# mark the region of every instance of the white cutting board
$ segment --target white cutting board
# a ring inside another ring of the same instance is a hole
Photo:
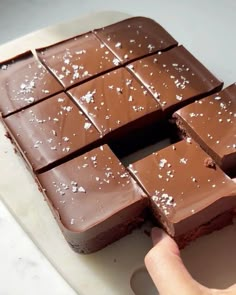
[[[14,152],[14,148],[6,137],[4,128],[0,124],[0,197],[34,242],[70,285],[81,295],[129,295],[134,294],[131,285],[136,294],[152,295],[157,294],[143,268],[143,260],[151,245],[150,239],[144,232],[144,228],[135,231],[131,234],[110,246],[94,254],[86,255],[80,255],[73,252],[66,243],[50,211],[30,173],[26,168],[22,159]],[[195,278],[209,287],[224,288],[236,282],[236,225],[234,225],[199,239],[182,251],[182,255],[187,266]],[[94,28],[104,26],[128,17],[126,14],[117,12],[104,12],[85,17],[68,23],[41,30],[16,40],[0,47],[0,61],[11,57],[27,50],[48,45],[61,40],[87,31]],[[144,227],[149,229],[149,224]]]

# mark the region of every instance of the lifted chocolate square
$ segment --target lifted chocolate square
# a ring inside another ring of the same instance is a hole
[[[137,128],[148,123],[159,120],[162,116],[162,112],[158,103],[136,79],[124,68],[120,68],[97,78],[82,85],[80,85],[72,89],[68,92],[101,133],[104,135],[110,133],[109,136],[111,136],[111,132],[118,130],[123,130],[122,135],[130,131],[129,126],[133,125],[133,128]]]
[[[172,236],[176,238],[182,246],[204,233],[210,232],[215,229],[218,229],[226,225],[225,222],[215,223],[211,224],[211,221],[226,213],[227,223],[232,222],[233,216],[233,211],[236,206],[236,185],[219,167],[209,165],[210,158],[195,142],[189,143],[185,141],[181,141],[149,156],[135,163],[129,167],[130,171],[150,197],[152,210],[156,218],[168,232]]]
[[[74,154],[83,152],[97,144],[100,134],[88,119],[83,114],[69,97],[65,94],[61,93],[27,109],[7,117],[4,122],[11,136],[15,141],[23,156],[33,170],[39,172],[48,168],[62,161],[62,159],[70,157]]]
[[[198,98],[204,97],[211,93],[221,90],[223,83],[220,81],[210,72],[189,52],[182,46],[178,46],[166,52],[156,54],[137,61],[126,66],[147,88],[162,106],[162,109],[169,112],[178,109],[179,107],[191,102]]]
[[[59,82],[54,77],[33,55],[30,51],[29,51],[22,54],[0,64],[0,111],[4,117],[23,108],[27,107],[32,104],[43,99],[53,95],[63,90]]]
[[[97,75],[105,72],[119,65],[117,58],[104,46],[94,34],[88,33],[61,42],[45,48],[37,49],[37,52],[40,59],[45,65],[55,76],[63,86],[66,89],[90,79]]]
[[[70,245],[75,251],[83,253],[90,253],[98,250],[119,239],[128,233],[135,227],[143,222],[144,211],[147,205],[148,200],[146,195],[130,176],[130,175],[111,151],[106,145],[91,151],[38,176],[39,181],[54,214],[63,232],[66,239]]]
[[[236,84],[233,84],[222,91],[216,94],[191,104],[177,111],[174,116],[177,120],[177,124],[184,133],[190,136],[201,145],[204,150],[209,153],[219,166],[226,172],[236,176]]]
[[[153,20],[148,18],[142,17],[133,17],[135,18],[130,18],[95,31],[95,33],[106,45],[119,59],[123,63],[130,61],[161,50],[166,50],[172,47],[177,45],[177,42],[166,30]]]

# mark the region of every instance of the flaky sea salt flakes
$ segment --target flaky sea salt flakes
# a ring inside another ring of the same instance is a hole
[[[217,100],[221,100],[221,97],[219,96],[217,96],[213,99]]]
[[[152,199],[160,209],[162,209],[165,215],[169,215],[170,214],[170,210],[176,206],[176,203],[174,202],[174,198],[166,193],[160,194],[160,193],[156,191],[156,194],[152,196]]]
[[[85,101],[87,103],[93,103],[94,101],[94,96],[96,92],[95,88],[92,92],[90,91],[88,91],[85,95],[81,97],[81,100]]]
[[[222,109],[226,109],[227,108],[226,104],[221,102],[220,105],[220,106]]]
[[[71,61],[67,58],[68,59],[64,59],[64,63],[68,65],[70,62]]]
[[[78,192],[82,193],[86,193],[86,189],[85,191],[84,187],[80,186],[78,189]]]
[[[160,97],[160,93],[156,92],[154,92],[153,95],[156,99]]]
[[[182,164],[187,164],[187,159],[185,158],[181,158],[179,162]]]
[[[186,140],[187,143],[192,143],[192,139],[189,137],[187,137]]]
[[[93,125],[91,123],[87,122],[85,122],[84,127],[85,130],[87,130]]]
[[[128,178],[129,177],[129,173],[127,172],[125,172],[119,176],[122,178]]]
[[[73,193],[77,193],[78,192],[78,188],[77,185],[73,185],[72,187],[72,191]]]
[[[69,140],[69,138],[67,137],[62,137],[62,138],[64,142],[68,142]]]
[[[2,65],[1,68],[1,70],[7,70],[8,66],[6,65]]]
[[[122,94],[123,90],[122,88],[118,87],[117,86],[116,91],[121,94]]]
[[[96,161],[97,160],[97,156],[95,155],[96,156],[91,156],[91,159],[92,161]]]
[[[34,145],[34,148],[39,148],[40,144],[42,144],[42,141],[36,141]]]
[[[120,63],[119,59],[115,58],[114,57],[113,61],[112,61],[115,66],[118,66]]]
[[[121,42],[117,42],[115,45],[116,48],[121,48],[122,47]]]
[[[135,112],[143,111],[144,109],[144,107],[142,106],[134,106],[132,107]]]
[[[31,97],[23,99],[28,103],[32,103],[36,100],[35,99],[34,97]]]
[[[182,99],[183,98],[179,95],[176,95],[176,100],[181,101]]]
[[[75,223],[75,219],[72,218],[70,222],[71,226],[72,225]]]
[[[167,162],[167,160],[163,158],[163,159],[160,160],[159,165],[160,168],[164,168],[164,167]]]
[[[147,47],[149,50],[149,52],[152,52],[155,48],[155,46],[151,44],[150,43]]]
[[[128,67],[126,68],[133,69],[134,69],[134,66],[131,64],[126,66]]]
[[[54,130],[52,130],[52,134],[55,136],[57,136],[57,132]]]

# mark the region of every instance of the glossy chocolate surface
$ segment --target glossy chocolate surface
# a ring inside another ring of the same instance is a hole
[[[123,63],[130,61],[134,59],[142,57],[148,54],[167,49],[177,45],[177,41],[162,27],[157,23],[149,18],[141,17],[134,17],[117,23],[95,31],[97,35],[119,59]]]
[[[161,110],[158,103],[136,79],[124,68],[120,68],[97,78],[86,83],[78,86],[72,89],[68,92],[102,134],[106,134],[120,128],[125,127],[129,124],[150,114],[154,114],[158,121],[158,117],[161,116]]]
[[[138,223],[138,220],[147,204],[147,198],[145,194],[132,178],[109,148],[108,146],[104,145],[87,153],[38,176],[40,182],[42,187],[45,191],[47,198],[60,218],[60,222],[63,226],[65,235],[69,240],[73,239],[72,246],[76,247],[83,251],[92,251],[102,243],[97,237],[104,233],[103,239],[107,244],[111,242],[114,234],[107,237],[105,233],[111,229],[116,227],[116,231],[124,231],[123,227],[127,226],[130,223]],[[131,207],[134,208],[133,215],[128,215],[124,212],[130,212]],[[119,229],[116,225],[120,225]],[[73,238],[69,235],[72,234]]]
[[[30,51],[15,57],[0,64],[0,111],[4,117],[5,116],[10,114],[43,99],[59,92],[62,90],[61,86],[53,76],[39,61],[37,61]]]
[[[177,119],[177,123],[187,134],[195,139],[214,159],[226,172],[230,172],[234,175],[236,175],[236,84],[233,84],[222,91],[216,94],[191,104],[177,111],[174,115]]]
[[[90,253],[100,249],[124,236],[144,221],[147,206],[151,208],[154,216],[172,236],[181,241],[191,240],[202,234],[229,224],[232,220],[236,203],[236,184],[215,163],[210,156],[224,168],[226,163],[235,169],[235,107],[236,85],[232,86],[220,93],[184,108],[176,113],[178,125],[193,137],[205,148],[205,152],[194,142],[183,141],[148,156],[129,167],[130,175],[107,145],[97,147],[107,142],[114,151],[116,147],[126,150],[148,145],[148,139],[161,139],[162,132],[169,136],[172,130],[167,122],[172,113],[186,104],[222,89],[222,83],[182,46],[177,47],[177,42],[160,26],[153,20],[141,17],[128,19],[113,25],[37,50],[38,56],[47,69],[34,59],[30,51],[0,65],[0,110],[4,116],[9,115],[3,121],[20,152],[35,174],[40,187],[68,242],[75,251],[82,253]]]
[[[99,40],[93,33],[87,33],[87,34],[76,37],[53,45],[48,47],[36,50],[40,59],[46,66],[53,73],[63,86],[66,89],[72,86],[85,81],[108,70],[116,67],[119,63],[117,59]]]
[[[5,119],[5,123],[11,135],[16,141],[21,152],[33,170],[38,171],[65,157],[67,157],[76,151],[83,150],[90,144],[95,143],[101,136],[92,124],[82,113],[70,98],[66,94],[62,93],[42,102],[10,116]]]
[[[212,167],[207,166],[206,162],[209,161],[209,157],[196,143],[192,142],[181,141],[147,157],[131,165],[129,169],[150,197],[154,214],[173,237],[187,233],[191,230],[196,229],[201,225],[211,221],[212,219],[228,210],[233,210],[236,205],[236,184],[216,166]]]
[[[222,88],[223,83],[220,81],[210,72],[189,52],[182,46],[178,46],[166,52],[160,52],[130,64],[127,67],[148,89],[161,105],[163,110],[172,110],[177,108],[192,101],[196,98],[203,97],[209,93],[214,92]]]

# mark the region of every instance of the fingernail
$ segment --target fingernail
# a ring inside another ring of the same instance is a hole
[[[152,241],[154,246],[159,242],[161,241],[165,234],[163,230],[159,228],[155,227],[153,229],[152,227],[151,233]]]

